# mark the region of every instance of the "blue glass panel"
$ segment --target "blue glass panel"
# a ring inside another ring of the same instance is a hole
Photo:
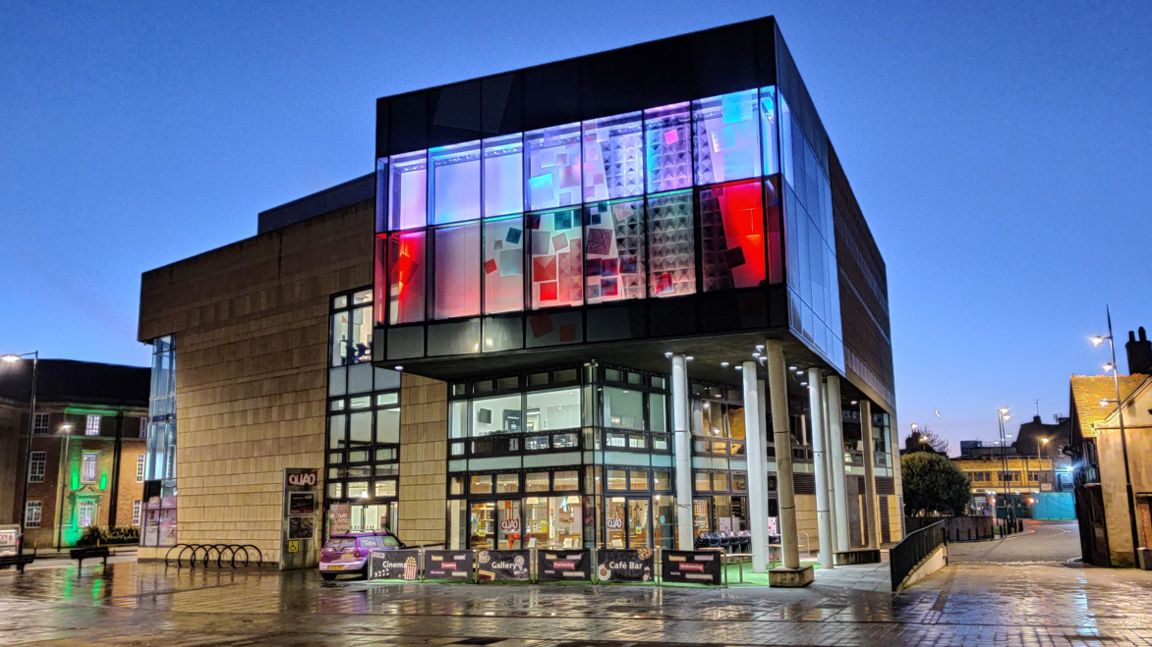
[[[389,202],[389,230],[407,229],[427,226],[427,151],[416,152],[393,156],[390,161],[391,171],[389,190],[391,198]]]
[[[763,162],[763,174],[768,177],[779,172],[778,129],[776,109],[776,86],[769,86],[760,89],[759,97],[760,101],[759,109],[761,124],[762,156]]]
[[[523,137],[520,133],[483,140],[483,149],[484,167],[483,171],[484,199],[484,216],[488,217],[520,213],[524,210],[523,155]]]
[[[431,211],[433,224],[442,224],[480,219],[480,144],[478,140],[455,145],[431,149],[429,157],[433,171],[431,175],[429,192],[432,199]]]
[[[588,202],[640,195],[644,193],[643,166],[643,123],[640,112],[586,121],[583,125],[583,161],[584,200]]]
[[[695,144],[694,164],[696,185],[705,185],[755,177],[761,173],[761,153],[759,141],[758,90],[749,90],[695,101],[692,103]]]
[[[582,191],[581,180],[581,126],[579,122],[525,133],[527,202],[528,208],[533,210],[580,204]]]

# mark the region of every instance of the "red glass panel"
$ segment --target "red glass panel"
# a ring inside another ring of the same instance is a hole
[[[759,180],[711,187],[700,191],[701,242],[703,257],[704,290],[709,291],[756,286],[766,279],[766,255],[762,198],[762,184]]]
[[[425,310],[425,232],[421,230],[394,234],[390,237],[389,250],[389,320],[391,324],[399,324],[423,321]]]

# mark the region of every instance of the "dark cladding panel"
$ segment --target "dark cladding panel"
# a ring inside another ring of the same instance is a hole
[[[683,39],[667,39],[584,57],[581,68],[582,114],[585,119],[607,116],[666,105],[696,98],[689,44]]]
[[[580,107],[580,59],[574,59],[527,69],[523,71],[524,91],[524,130],[552,127],[581,120]]]
[[[650,309],[651,337],[663,337],[695,334],[699,332],[696,299],[679,297],[663,299],[648,299],[647,303]]]
[[[696,80],[695,98],[703,98],[758,87],[756,36],[753,23],[742,23],[722,28],[691,34],[692,70]]]
[[[635,303],[619,307],[603,308],[588,311],[587,315],[588,327],[588,341],[593,342],[645,338],[647,329],[646,314],[643,303]]]
[[[390,99],[384,98],[379,98],[376,103],[377,112],[376,125],[376,144],[375,149],[377,158],[385,157],[391,154],[389,142],[389,123]]]
[[[775,45],[777,32],[775,19],[755,21],[754,27],[756,46],[758,85],[764,87],[776,84],[777,78]]]
[[[482,103],[481,82],[477,80],[437,88],[427,91],[428,147],[442,146],[472,139],[479,139],[482,135],[482,122],[481,109]]]
[[[389,113],[389,143],[392,154],[421,150],[428,147],[428,140],[426,127],[429,120],[427,112],[427,91],[421,91],[392,98]]]
[[[523,75],[519,72],[484,78],[481,82],[481,128],[487,136],[495,134],[507,134],[523,131]]]

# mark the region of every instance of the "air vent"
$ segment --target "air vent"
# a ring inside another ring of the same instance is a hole
[[[806,473],[794,473],[793,477],[794,483],[794,493],[797,495],[814,495],[816,492],[816,484],[814,475]]]

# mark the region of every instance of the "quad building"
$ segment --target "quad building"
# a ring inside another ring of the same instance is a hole
[[[260,214],[259,235],[143,274],[139,339],[156,345],[157,392],[150,424],[148,475],[158,515],[175,524],[141,554],[162,557],[166,543],[251,543],[284,565],[284,469],[311,468],[319,472],[325,526],[393,529],[405,542],[477,548],[690,546],[703,533],[752,529],[754,546],[781,534],[784,554],[871,551],[902,538],[901,481],[895,454],[895,402],[885,265],[806,87],[772,17],[377,100],[375,173]]]

